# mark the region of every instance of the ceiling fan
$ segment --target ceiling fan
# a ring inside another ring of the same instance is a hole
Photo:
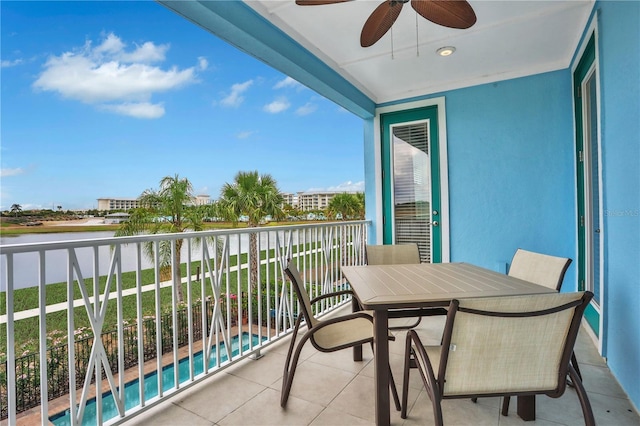
[[[392,26],[398,17],[404,4],[410,1],[413,8],[419,15],[432,22],[445,27],[460,29],[467,29],[476,23],[476,15],[469,3],[464,0],[386,0],[374,10],[365,23],[361,33],[360,42],[362,47],[369,47],[376,43]],[[302,6],[310,6],[331,4],[347,2],[353,0],[296,0],[296,4]]]

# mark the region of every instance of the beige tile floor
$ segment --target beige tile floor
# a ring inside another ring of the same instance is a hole
[[[157,407],[152,408],[128,421],[127,425],[307,425],[374,425],[374,387],[372,353],[369,346],[365,348],[363,362],[353,362],[350,349],[328,354],[317,352],[309,343],[303,351],[286,410],[280,407],[280,392],[283,367],[289,342],[287,338],[262,350],[263,357],[258,360],[245,360],[176,395]],[[584,425],[580,406],[574,389],[568,389],[560,399],[537,396],[537,418],[535,422],[523,422],[515,413],[515,398],[511,404],[509,416],[500,416],[501,398],[481,398],[476,405],[469,400],[448,400],[443,403],[444,419],[446,425]],[[597,424],[605,426],[640,426],[640,417],[612,375],[585,332],[581,332],[576,348],[576,352]],[[412,374],[410,386],[408,419],[404,420],[392,409],[391,421],[393,425],[433,425],[432,411],[429,400],[416,374]],[[418,329],[425,342],[439,343],[444,317],[424,318]],[[392,369],[400,387],[404,346],[404,332],[397,332],[398,338],[390,346]]]

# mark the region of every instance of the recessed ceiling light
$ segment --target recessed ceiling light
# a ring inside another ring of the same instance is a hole
[[[447,47],[442,47],[440,48],[436,51],[438,55],[443,56],[449,56],[455,52],[455,47],[451,46],[445,46]]]

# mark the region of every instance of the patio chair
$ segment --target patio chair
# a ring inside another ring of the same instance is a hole
[[[563,258],[529,251],[518,248],[513,257],[509,270],[508,275],[551,288],[560,291],[565,274],[572,261],[570,258]]]
[[[564,278],[566,272],[573,259],[568,258],[558,257],[530,251],[518,248],[515,253],[509,268],[508,275],[541,285],[560,291]],[[582,381],[582,377],[575,353],[572,353],[571,362],[579,377]],[[502,414],[506,416],[508,413],[510,402],[510,398],[505,396],[503,403]],[[569,381],[568,385],[573,386],[573,382]]]
[[[366,254],[367,264],[373,265],[396,264],[417,264],[421,263],[418,245],[414,243],[410,243],[406,244],[380,245],[366,245]]]
[[[421,263],[418,245],[415,243],[408,243],[406,244],[380,245],[367,245],[365,249],[367,264],[372,265],[407,264],[417,264]],[[389,330],[401,330],[414,328],[419,325],[422,319],[422,315],[426,315],[424,309],[417,318],[416,322],[410,325],[396,326],[390,326]],[[428,309],[429,315],[446,315],[447,311],[443,308]],[[413,317],[405,310],[400,310],[403,317]],[[390,315],[393,315],[393,311],[390,311]]]
[[[596,425],[585,389],[570,360],[584,311],[593,296],[592,292],[578,292],[521,296],[480,298],[452,301],[449,307],[442,346],[424,347],[415,329],[407,332],[401,417],[406,419],[410,368],[418,369],[432,403],[436,425],[444,425],[441,404],[442,399],[465,398],[476,396],[528,396],[542,394],[555,398],[560,397],[566,389],[568,374],[574,382],[586,425]]]
[[[326,298],[349,294],[353,295],[352,290],[343,290],[326,294],[310,299],[296,266],[290,260],[285,271],[291,282],[300,304],[300,312],[296,320],[284,368],[281,396],[281,407],[285,407],[287,403],[300,354],[305,343],[309,340],[316,349],[322,352],[332,352],[369,343],[373,351],[373,318],[370,312],[362,311],[326,319],[317,319],[313,313],[312,306],[317,302]],[[390,387],[397,411],[401,409],[398,394],[390,367]],[[307,329],[296,346],[296,340],[303,319],[307,325]],[[389,340],[395,340],[394,336],[389,333]]]

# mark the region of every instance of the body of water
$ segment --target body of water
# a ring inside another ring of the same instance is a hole
[[[138,379],[126,384],[124,394],[124,404],[126,410],[140,405],[140,389]],[[113,395],[109,391],[102,395],[102,421],[105,422],[116,417],[118,413]],[[157,370],[144,376],[144,392],[145,402],[158,395],[158,383]],[[96,398],[87,401],[83,418],[82,425],[94,425],[98,424],[96,405]],[[175,368],[173,363],[164,367],[162,371],[163,383],[163,392],[175,387]],[[190,379],[190,366],[188,357],[178,362],[179,382],[183,383]],[[55,426],[64,426],[71,425],[70,412],[67,410],[54,416],[49,419]],[[242,336],[242,343],[243,351],[247,351],[250,347],[258,344],[260,340],[257,335],[250,336],[246,331]],[[194,353],[194,374],[198,375],[204,371],[203,362],[203,352]],[[233,357],[239,353],[240,343],[237,334],[232,337],[231,348]],[[217,364],[217,350],[214,344],[208,366],[213,369]],[[228,360],[227,354],[223,341],[220,345],[220,357],[222,363]]]
[[[57,241],[72,241],[113,237],[114,231],[98,231],[96,232],[79,232],[44,234],[25,234],[17,236],[0,237],[0,244],[5,245],[52,242]],[[35,252],[29,253],[14,254],[14,289],[33,287],[38,285],[39,275],[39,255]],[[47,252],[45,256],[45,284],[67,282],[67,250],[53,250]],[[84,248],[75,250],[83,277],[84,278],[93,278],[93,248]],[[136,253],[134,244],[122,245],[122,272],[134,271],[136,267]],[[237,254],[240,243],[240,253],[247,253],[249,244],[249,234],[241,234],[240,239],[233,235],[229,240],[229,251],[231,255]],[[100,276],[107,275],[109,269],[111,255],[109,246],[99,247],[99,264],[98,268]],[[264,249],[267,245],[267,237],[271,248],[275,248],[275,232],[260,233],[260,244]],[[6,291],[7,287],[5,270],[6,265],[4,257],[0,261],[0,291]],[[153,267],[152,262],[143,255],[142,260],[142,270]],[[192,260],[198,260],[200,255],[200,249],[192,248]],[[187,248],[184,244],[181,256],[182,261],[187,259]],[[294,233],[293,244],[297,243],[297,234]]]
[[[17,236],[0,237],[0,244],[5,245],[83,240],[113,237],[114,231],[101,231],[99,232],[79,232],[44,234],[25,234]],[[37,286],[39,278],[39,253],[32,253],[20,253],[14,255],[14,283],[15,289]],[[47,252],[45,256],[46,264],[45,272],[46,284],[63,282],[67,280],[67,250],[53,250]],[[90,247],[76,251],[84,278],[92,278],[93,268],[93,251]],[[135,269],[135,256],[134,245],[123,247],[123,271]],[[99,249],[100,264],[99,268],[100,274],[106,274],[109,266],[110,254],[110,248],[106,246]],[[0,291],[7,291],[5,272],[0,275]],[[4,271],[6,265],[4,257],[1,266]],[[126,255],[124,251],[131,251]]]

